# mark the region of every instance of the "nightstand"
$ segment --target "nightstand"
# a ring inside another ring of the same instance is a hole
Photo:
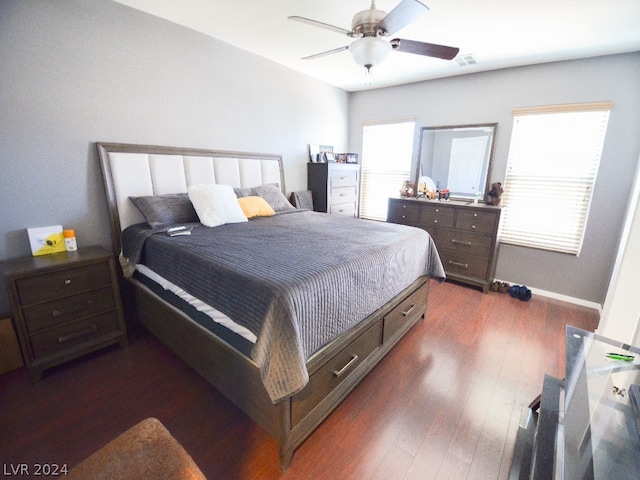
[[[33,257],[23,257],[0,262],[0,269],[6,279],[17,332],[26,365],[33,381],[39,381],[44,370],[115,343],[125,347],[128,343],[113,253],[101,247],[86,247],[73,252],[65,252]]]

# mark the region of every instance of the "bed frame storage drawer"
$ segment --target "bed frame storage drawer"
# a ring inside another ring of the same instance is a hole
[[[381,334],[381,322],[378,321],[311,375],[308,383],[302,391],[293,397],[291,409],[291,417],[292,425],[296,425],[325,397],[351,375],[355,372],[359,365],[380,346]]]
[[[409,326],[413,325],[418,318],[424,315],[427,306],[428,290],[428,283],[426,287],[418,289],[403,301],[383,318],[383,344],[388,343],[395,335],[399,335],[406,330]]]

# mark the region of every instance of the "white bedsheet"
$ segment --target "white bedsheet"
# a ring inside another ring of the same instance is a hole
[[[246,328],[236,323],[230,318],[211,306],[193,296],[147,267],[138,263],[135,268],[139,273],[147,277],[157,283],[164,289],[170,291],[219,324],[225,327],[255,344],[256,340],[256,336]]]

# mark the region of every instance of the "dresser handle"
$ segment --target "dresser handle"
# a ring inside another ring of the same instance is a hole
[[[472,244],[472,242],[468,241],[461,241],[456,239],[452,239],[451,242],[454,244],[458,244],[467,246],[471,246]]]
[[[78,304],[69,307],[65,309],[59,310],[52,310],[52,317],[58,317],[66,314],[75,312],[94,307],[93,306],[93,301],[89,299],[86,303]]]
[[[336,377],[339,377],[343,375],[345,371],[347,371],[353,363],[355,363],[358,359],[359,358],[357,354],[352,354],[352,357],[350,361],[343,367],[339,370],[334,370],[333,373]]]
[[[476,217],[478,216],[477,213],[474,213],[473,216]]]
[[[71,280],[70,279],[66,279],[64,282],[65,285],[69,285],[71,284]]]
[[[93,325],[93,326],[87,329],[67,335],[58,337],[58,341],[59,343],[63,343],[92,333],[96,332],[98,329],[97,325]]]
[[[438,223],[438,220],[436,219],[435,218],[434,223]]]
[[[472,229],[476,229],[476,226],[474,225],[472,225]]]
[[[407,316],[415,309],[416,305],[417,304],[412,304],[410,308],[408,310],[401,312],[402,316],[406,317]]]
[[[450,260],[448,263],[451,265],[453,265],[465,268],[466,269],[468,269],[468,264],[452,261]]]

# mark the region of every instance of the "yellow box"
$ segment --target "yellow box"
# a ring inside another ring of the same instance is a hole
[[[2,374],[19,368],[23,366],[23,360],[20,348],[18,344],[17,338],[10,318],[6,318],[4,319],[0,319],[0,374]]]

